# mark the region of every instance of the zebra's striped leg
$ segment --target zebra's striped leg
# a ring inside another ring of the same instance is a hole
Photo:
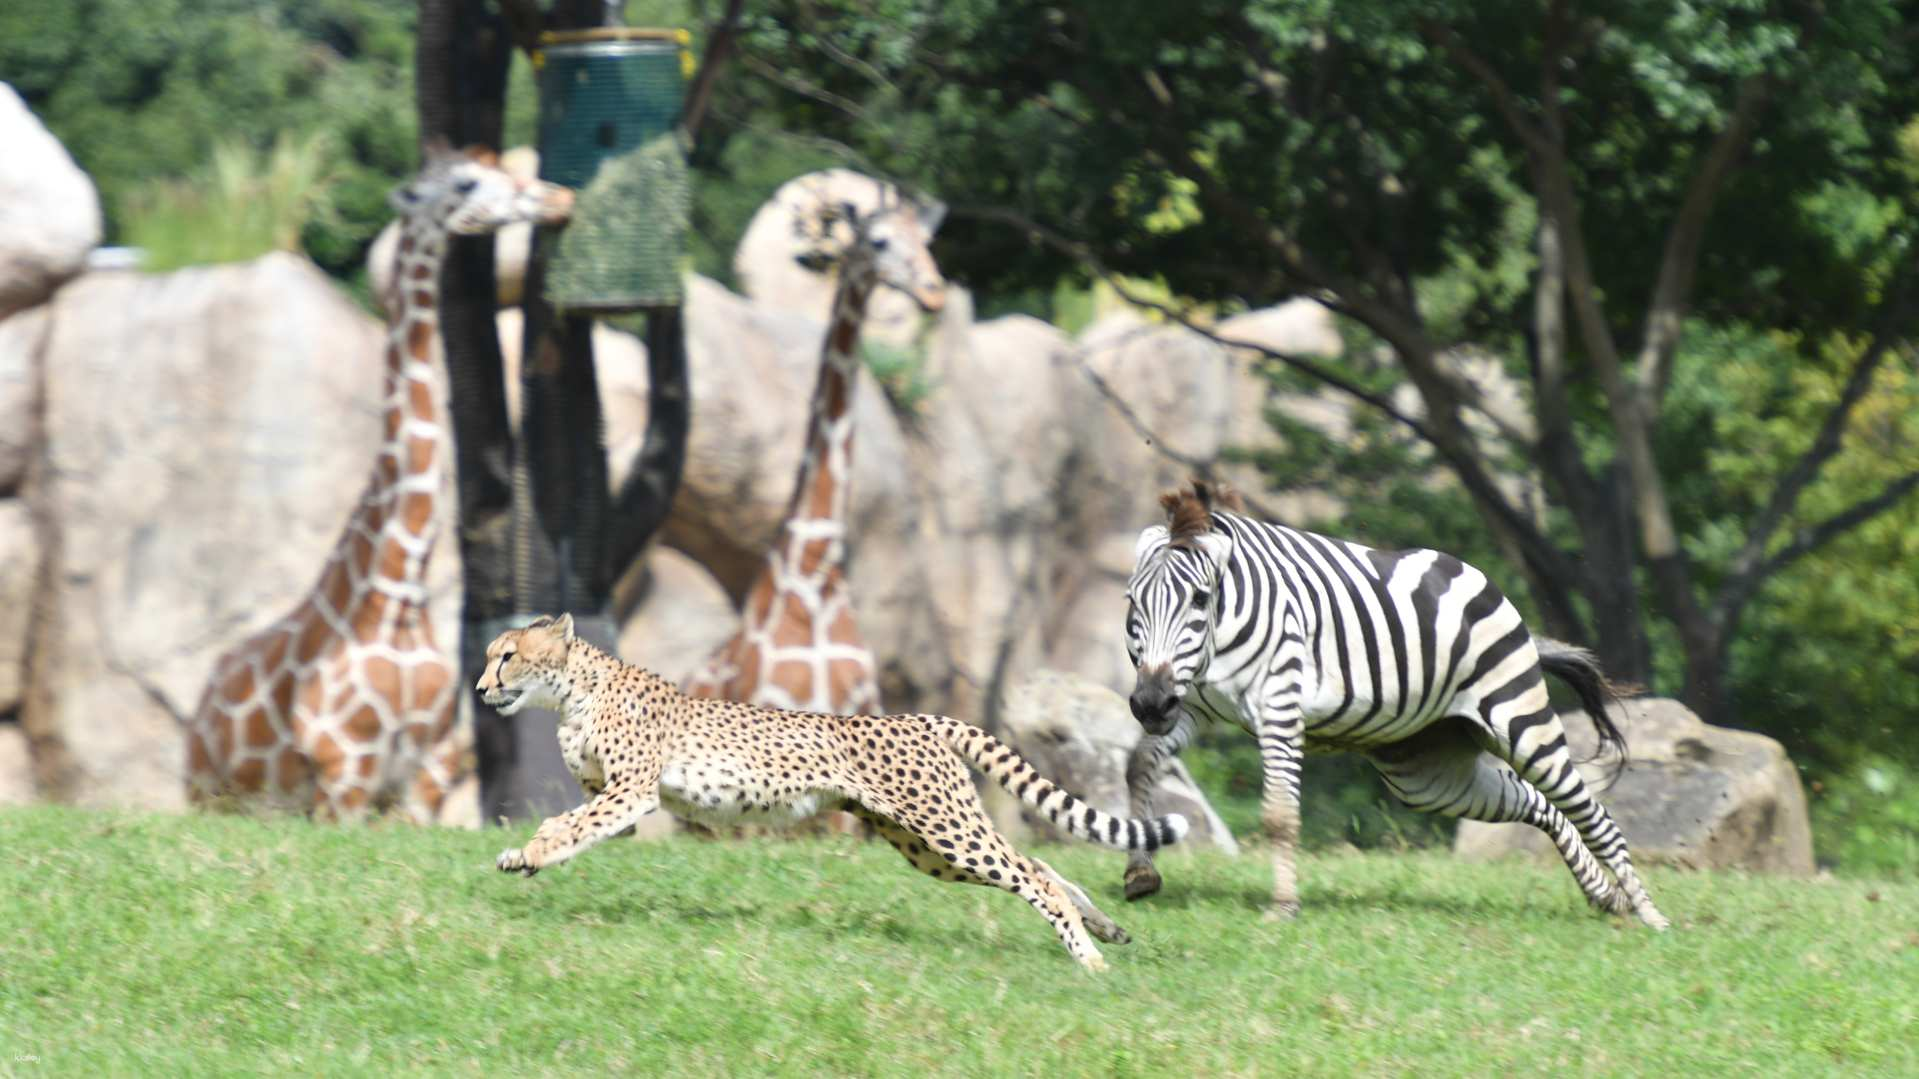
[[[1482,751],[1476,740],[1446,720],[1405,741],[1373,750],[1367,756],[1393,794],[1414,810],[1493,823],[1524,822],[1541,830],[1551,839],[1584,894],[1595,907],[1613,913],[1625,913],[1626,899],[1566,817],[1533,786],[1492,755]]]
[[[1192,740],[1195,725],[1191,717],[1182,713],[1172,730],[1163,735],[1144,735],[1128,757],[1126,773],[1129,797],[1129,812],[1135,820],[1151,819],[1153,812],[1153,793],[1172,758]],[[1141,848],[1129,852],[1123,879],[1123,895],[1130,902],[1158,892],[1163,882],[1154,866],[1151,853]]]
[[[1611,816],[1591,792],[1572,761],[1560,721],[1548,704],[1533,712],[1510,720],[1505,728],[1508,738],[1499,737],[1500,727],[1489,722],[1493,734],[1487,748],[1504,759],[1570,821],[1593,854],[1606,863],[1617,883],[1621,894],[1619,914],[1631,910],[1645,924],[1660,931],[1670,926],[1666,918],[1657,910],[1632,865],[1626,842]]]
[[[1261,824],[1271,848],[1274,874],[1272,900],[1267,916],[1270,920],[1296,917],[1300,908],[1296,870],[1296,848],[1300,831],[1299,788],[1303,727],[1297,706],[1272,711],[1262,718],[1258,733],[1262,767]]]

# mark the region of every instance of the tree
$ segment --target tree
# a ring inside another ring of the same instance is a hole
[[[610,650],[618,636],[610,617],[612,589],[665,519],[682,474],[691,406],[680,309],[652,308],[645,314],[650,376],[648,429],[638,458],[619,491],[610,493],[589,318],[556,312],[541,294],[547,245],[537,237],[525,282],[521,421],[516,431],[508,418],[495,316],[492,236],[459,238],[448,260],[441,301],[460,487],[460,536],[465,577],[461,656],[465,681],[477,683],[487,644],[502,629],[532,613],[576,610],[582,633]],[[592,0],[565,0],[544,12],[529,0],[510,0],[497,8],[452,0],[421,0],[417,71],[422,133],[498,147],[504,126],[508,67],[513,49],[533,46],[543,28],[591,28],[617,16],[617,8]],[[473,699],[483,821],[557,811],[574,790],[547,729],[522,716],[509,721]],[[705,63],[689,92],[681,126],[695,135],[741,8],[736,0],[708,35]]]
[[[1072,271],[1158,280],[1189,301],[1259,305],[1306,294],[1353,320],[1385,346],[1422,405],[1408,414],[1339,365],[1273,358],[1363,400],[1418,435],[1459,482],[1495,539],[1520,567],[1549,632],[1594,643],[1610,667],[1631,679],[1651,679],[1653,633],[1669,626],[1684,655],[1684,696],[1708,717],[1727,719],[1726,665],[1742,616],[1762,582],[1903,500],[1919,482],[1919,452],[1882,483],[1807,521],[1799,511],[1842,444],[1854,411],[1889,360],[1908,364],[1916,296],[1909,275],[1915,183],[1906,125],[1916,114],[1909,5],[1892,2],[1621,4],[1591,15],[1558,3],[1113,2],[1096,10],[1010,0],[835,2],[774,2],[748,38],[740,109],[777,109],[790,127],[823,131],[883,169],[927,184],[976,220],[1013,225],[944,233],[942,262],[962,278],[1000,288],[1033,287]],[[1852,341],[1842,391],[1816,419],[1818,433],[1743,515],[1736,551],[1705,568],[1691,554],[1672,492],[1693,462],[1671,453],[1669,398],[1688,326],[1734,323],[1794,331],[1800,364],[1840,334]],[[1471,432],[1478,391],[1448,360],[1465,343],[1493,349],[1531,390],[1532,415],[1493,446]],[[1501,490],[1499,471],[1532,464],[1543,474],[1550,509],[1534,515]]]

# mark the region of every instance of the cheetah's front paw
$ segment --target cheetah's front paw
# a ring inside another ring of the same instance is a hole
[[[525,876],[531,876],[538,872],[540,867],[529,860],[523,849],[507,849],[500,854],[496,860],[496,868],[503,872],[517,872]]]

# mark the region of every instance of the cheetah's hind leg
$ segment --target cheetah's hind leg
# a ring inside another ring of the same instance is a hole
[[[939,880],[999,888],[1019,896],[1046,917],[1071,955],[1089,971],[1100,972],[1107,966],[1087,934],[1123,944],[1126,934],[1089,903],[1078,889],[1035,860],[1019,855],[993,830],[982,810],[974,833],[964,841],[977,844],[981,849],[961,854],[957,843],[951,850],[941,850],[931,838],[934,828],[923,833],[864,806],[854,810],[918,870]],[[1093,918],[1088,922],[1080,910],[1091,911]],[[1117,937],[1105,936],[1108,929]]]
[[[1116,944],[1130,944],[1130,935],[1095,905],[1081,888],[1035,856],[1027,854],[1026,858],[1040,871],[1051,878],[1077,907],[1087,930],[1096,938],[1103,942]]]

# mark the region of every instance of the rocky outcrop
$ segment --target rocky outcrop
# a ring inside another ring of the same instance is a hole
[[[40,565],[41,546],[26,503],[18,499],[0,499],[0,716],[15,713],[20,706],[24,689],[26,645],[30,606]]]
[[[32,778],[33,772],[26,738],[18,724],[0,723],[0,807],[27,805],[37,800]]]
[[[283,613],[309,588],[370,472],[378,440],[384,333],[312,264],[291,255],[269,255],[255,262],[152,276],[129,273],[90,273],[55,296],[45,349],[47,482],[35,495],[59,532],[58,588],[39,645],[50,659],[50,727],[64,742],[79,770],[72,795],[83,803],[161,807],[181,804],[181,741],[175,714],[192,710],[215,655],[239,637]],[[459,604],[456,545],[442,541],[432,566],[436,622],[449,648]]]
[[[739,627],[739,616],[731,600],[710,573],[690,557],[672,548],[654,547],[643,558],[641,579],[634,598],[633,613],[621,623],[618,652],[627,662],[638,664],[677,684],[697,667]]]
[[[1043,669],[1032,674],[1008,694],[1000,734],[1043,775],[1105,812],[1127,817],[1126,759],[1142,734],[1123,697],[1106,688],[1069,673]],[[1236,842],[1181,763],[1175,760],[1154,793],[1154,814],[1182,813],[1194,828],[1186,843],[1208,843],[1231,854],[1237,851]],[[1027,823],[1051,839],[1065,838],[1051,823],[1027,813]]]
[[[60,143],[45,129],[8,84],[0,85],[0,186],[0,319],[41,302],[82,269],[87,255],[100,241],[101,217],[97,194],[89,178],[77,167]]]
[[[31,448],[30,440],[35,429],[33,418],[39,357],[43,347],[48,327],[45,309],[29,309],[8,317],[0,317],[0,498],[16,492],[25,476]]]
[[[1623,830],[1636,862],[1716,869],[1732,868],[1796,876],[1811,875],[1814,865],[1806,802],[1795,767],[1777,742],[1759,734],[1707,725],[1678,701],[1638,698],[1614,711],[1630,750],[1629,764],[1609,789],[1600,787],[1611,770],[1605,760],[1581,766],[1581,771]],[[1557,861],[1557,855],[1543,834],[1525,825],[1460,822],[1454,850],[1477,861],[1521,853]],[[1582,712],[1567,715],[1568,739],[1576,758],[1592,756],[1595,741],[1591,722]]]

